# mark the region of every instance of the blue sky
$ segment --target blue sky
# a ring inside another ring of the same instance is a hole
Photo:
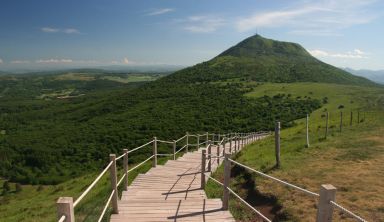
[[[251,35],[258,33],[265,37],[279,40],[296,42],[302,45],[316,57],[335,66],[359,69],[384,69],[384,37],[384,1],[378,0],[304,0],[298,1],[276,0],[243,0],[239,1],[221,0],[198,0],[192,1],[170,0],[145,0],[141,1],[121,0],[68,0],[64,1],[52,0],[1,0],[0,5],[0,69],[74,67],[92,67],[108,65],[153,65],[160,64],[191,65],[208,60],[234,44]]]

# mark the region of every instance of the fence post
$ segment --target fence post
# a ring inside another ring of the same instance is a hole
[[[351,110],[350,117],[350,126],[352,126],[353,118],[353,112]]]
[[[57,201],[56,203],[57,207],[57,215],[59,220],[64,214],[66,218],[64,221],[67,222],[75,222],[74,211],[73,202],[73,198],[71,197],[60,197]]]
[[[229,200],[229,192],[228,188],[230,183],[230,171],[231,171],[230,167],[230,163],[228,159],[230,155],[230,154],[225,153],[224,166],[224,174],[223,191],[223,207],[222,205],[223,210],[228,210]]]
[[[202,149],[201,164],[201,189],[205,189],[205,173],[206,157],[206,150],[204,149]]]
[[[325,139],[327,139],[328,131],[329,117],[329,112],[327,112],[326,115],[326,124],[325,135]]]
[[[123,149],[124,153],[123,162],[124,173],[126,174],[125,176],[123,188],[126,192],[127,191],[128,183],[128,154],[129,156],[128,151],[128,149]]]
[[[230,136],[229,139],[229,152],[232,153],[232,133],[230,133],[229,136]]]
[[[308,148],[310,147],[309,140],[309,114],[307,114],[306,117],[306,147]]]
[[[206,132],[206,140],[205,145],[207,146],[209,143],[209,134],[210,133]]]
[[[220,155],[220,143],[218,143],[217,146],[217,154],[216,152],[217,157],[221,156]],[[215,158],[217,159],[217,168],[219,166],[220,162],[220,158]]]
[[[114,154],[110,154],[110,161],[112,161],[113,162],[110,168],[110,173],[111,187],[113,191],[114,189],[114,194],[113,194],[111,202],[112,202],[112,213],[117,214],[119,213],[118,208],[118,198],[117,181],[116,162],[116,155]]]
[[[156,167],[157,165],[157,137],[154,137],[153,148],[153,156],[154,154],[153,158],[152,167]]]
[[[177,141],[173,140],[173,160],[176,160],[176,142]]]
[[[186,152],[188,152],[189,144],[189,134],[190,133],[186,132]]]
[[[216,134],[212,133],[212,138],[211,142],[213,142],[210,144],[214,144],[215,142],[215,135]]]
[[[330,222],[332,221],[333,209],[333,205],[329,202],[335,200],[336,189],[333,185],[329,184],[324,184],[326,185],[321,185],[320,190],[320,194],[318,206],[317,217],[317,222]]]
[[[199,143],[200,140],[200,137],[198,133],[197,136],[197,149],[201,148],[200,147],[200,143],[199,145],[200,141]]]
[[[280,168],[280,132],[281,126],[279,121],[277,121],[275,127],[275,151],[276,163],[276,167]]]
[[[221,141],[220,134],[219,132],[218,134],[218,141],[220,142]]]
[[[357,120],[358,125],[360,122],[360,111],[358,111]]]
[[[208,170],[206,171],[211,172],[212,159],[211,154],[212,154],[211,151],[212,144],[210,140],[208,143],[208,162],[209,160],[208,165]]]
[[[341,110],[340,115],[340,132],[342,132],[343,120],[343,113]]]

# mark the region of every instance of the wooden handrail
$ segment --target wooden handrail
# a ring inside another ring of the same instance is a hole
[[[176,159],[176,154],[185,149],[188,151],[188,147],[192,145],[198,147],[203,144],[207,144],[209,156],[209,164],[208,169],[211,170],[211,161],[212,155],[210,149],[214,142],[218,142],[217,146],[220,148],[229,138],[230,136],[230,141],[242,138],[238,136],[232,136],[232,133],[228,134],[217,134],[213,133],[209,134],[208,132],[202,135],[196,134],[196,135],[187,133],[178,139],[173,141],[158,140],[156,137],[152,140],[140,146],[134,148],[130,150],[124,148],[124,153],[117,157],[113,154],[110,155],[110,162],[96,178],[76,200],[75,202],[65,202],[65,207],[59,207],[63,205],[62,202],[58,202],[58,222],[74,222],[74,216],[69,216],[74,213],[74,209],[80,202],[93,188],[100,180],[103,175],[110,169],[111,175],[111,181],[112,191],[105,205],[98,221],[101,221],[106,212],[110,203],[112,203],[114,213],[118,213],[117,202],[118,195],[117,194],[117,187],[123,183],[124,185],[124,190],[127,190],[128,182],[128,174],[138,168],[151,159],[154,158],[153,168],[157,163],[156,156],[168,156],[173,155]],[[128,154],[152,144],[153,142],[153,154],[147,159],[128,170]],[[173,144],[173,154],[157,154],[157,142]],[[123,158],[124,172],[118,182],[116,177],[117,173],[116,166],[116,161]],[[176,143],[186,138],[186,144],[178,150],[176,150]],[[197,137],[197,144],[189,144],[189,137]],[[218,136],[218,141],[209,140],[209,135]],[[200,143],[200,137],[205,136],[206,140]],[[202,169],[202,175],[205,175],[205,165]],[[235,140],[235,151],[237,150]],[[206,153],[204,149],[202,153]],[[216,159],[219,161],[220,157]],[[63,198],[59,198],[61,201]],[[218,152],[217,156],[219,156]]]

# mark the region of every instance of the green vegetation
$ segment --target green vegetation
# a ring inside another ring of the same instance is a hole
[[[125,73],[109,72],[101,70],[73,70],[73,71],[46,73],[37,73],[13,75],[0,75],[0,101],[28,100],[28,101],[36,99],[53,99],[71,97],[75,97],[81,95],[109,90],[127,88],[134,88],[146,82],[153,81],[168,74],[169,73]]]
[[[275,120],[280,120],[287,130],[283,131],[283,141],[291,141],[291,147],[283,151],[283,166],[280,172],[300,169],[301,159],[311,155],[317,155],[313,147],[333,141],[337,126],[336,121],[330,124],[331,131],[328,140],[323,140],[324,111],[332,111],[331,118],[336,118],[340,109],[346,113],[352,110],[380,109],[383,102],[383,89],[366,79],[357,77],[316,60],[297,44],[278,42],[253,36],[211,60],[161,78],[159,74],[133,74],[102,72],[98,70],[85,70],[51,74],[27,75],[0,75],[0,176],[14,184],[21,183],[18,189],[2,189],[0,212],[9,221],[33,220],[37,218],[55,218],[54,202],[58,196],[78,196],[108,161],[108,153],[120,154],[123,148],[133,148],[146,142],[155,135],[160,139],[176,139],[187,131],[195,133],[269,130],[273,129]],[[266,202],[273,202],[274,214],[281,218],[287,218],[295,214],[294,210],[281,209],[280,199],[255,189],[253,176],[237,169],[236,187],[244,195],[251,197],[257,194]],[[107,179],[103,178],[100,185],[77,210],[79,220],[94,221],[108,195]],[[273,162],[270,139],[260,143],[260,153],[248,153],[239,157],[241,161],[252,161],[254,167],[269,171]],[[311,121],[316,124],[311,126],[311,148],[304,151],[302,139],[303,117],[312,112]],[[357,158],[370,158],[377,153],[354,152],[341,154],[338,158],[353,161]],[[142,149],[130,157],[130,164],[135,164],[149,157],[148,150]],[[235,201],[231,206],[237,217],[246,219],[248,213]],[[170,147],[159,147],[159,152],[166,154]],[[242,187],[243,181],[252,193]],[[213,194],[219,190],[213,187]],[[20,213],[21,208],[26,214]]]
[[[238,79],[246,81],[288,83],[293,82],[315,82],[374,86],[374,83],[364,78],[355,76],[345,71],[322,62],[313,57],[302,47],[296,43],[281,42],[268,39],[255,35],[244,40],[235,46],[227,50],[218,56],[211,60],[177,72],[173,75],[166,77],[176,82],[184,81],[195,82],[208,82],[221,80]]]
[[[235,156],[236,160],[248,166],[315,192],[319,190],[321,184],[330,183],[338,188],[337,201],[348,208],[362,216],[369,221],[380,221],[384,219],[384,213],[378,209],[384,196],[382,191],[383,183],[378,179],[384,169],[380,163],[384,160],[383,141],[380,136],[383,132],[383,108],[384,89],[341,85],[312,83],[273,84],[267,83],[254,88],[255,89],[246,96],[255,97],[285,93],[295,98],[299,96],[321,99],[327,97],[327,103],[321,108],[312,113],[310,117],[310,147],[306,149],[305,119],[296,120],[293,127],[282,130],[281,137],[281,161],[282,165],[280,169],[275,169],[274,142],[273,137],[254,143]],[[317,200],[297,191],[249,172],[240,167],[232,166],[232,188],[251,204],[268,216],[278,221],[305,221],[309,218],[315,218]],[[236,218],[242,221],[253,221],[256,215],[233,197],[230,202],[230,208]],[[222,193],[221,187],[210,181],[206,189],[210,197],[221,197]],[[330,112],[329,131],[327,139],[324,138],[326,121],[325,116],[326,111]],[[335,221],[347,220],[345,215],[336,210],[334,217]],[[222,166],[215,174],[216,179],[223,180],[223,171]],[[343,125],[342,132],[340,132],[340,112],[343,112]],[[350,125],[350,111],[353,111],[352,125]],[[357,121],[358,111],[360,111],[360,122]],[[338,109],[341,104],[345,105],[343,109]],[[248,83],[252,85],[256,83]]]
[[[288,122],[303,116],[307,113],[320,107],[320,101],[312,99],[298,99],[285,96],[264,97],[256,99],[244,97],[241,84],[230,84],[225,86],[206,84],[181,85],[160,81],[147,84],[137,89],[119,90],[106,93],[74,98],[70,102],[58,100],[19,104],[15,106],[14,102],[5,103],[1,108],[0,124],[6,132],[0,139],[2,149],[0,155],[3,160],[0,164],[1,174],[14,181],[23,183],[42,184],[55,184],[75,176],[79,176],[96,169],[106,161],[108,153],[121,153],[123,147],[134,147],[142,144],[155,135],[161,138],[176,138],[188,131],[192,132],[201,131],[225,131],[236,130],[247,131],[273,128],[273,120],[277,118],[283,119]],[[132,163],[146,159],[142,153],[131,159]]]

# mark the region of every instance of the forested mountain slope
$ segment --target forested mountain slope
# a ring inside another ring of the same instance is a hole
[[[275,120],[280,119],[288,127],[291,121],[302,117],[322,106],[320,100],[309,97],[293,97],[289,94],[285,95],[264,96],[256,98],[245,97],[244,94],[253,90],[245,81],[291,82],[296,81],[319,81],[349,84],[375,85],[369,81],[352,75],[316,60],[297,44],[277,42],[254,35],[210,61],[180,71],[152,82],[144,83],[137,87],[120,87],[119,89],[96,91],[80,97],[62,100],[24,100],[0,98],[0,175],[11,180],[26,183],[55,184],[100,168],[106,163],[109,153],[121,153],[123,148],[131,148],[142,144],[154,136],[166,139],[177,138],[187,132],[220,132],[266,130],[272,129]],[[133,162],[143,160],[151,154],[146,149],[129,159]]]

